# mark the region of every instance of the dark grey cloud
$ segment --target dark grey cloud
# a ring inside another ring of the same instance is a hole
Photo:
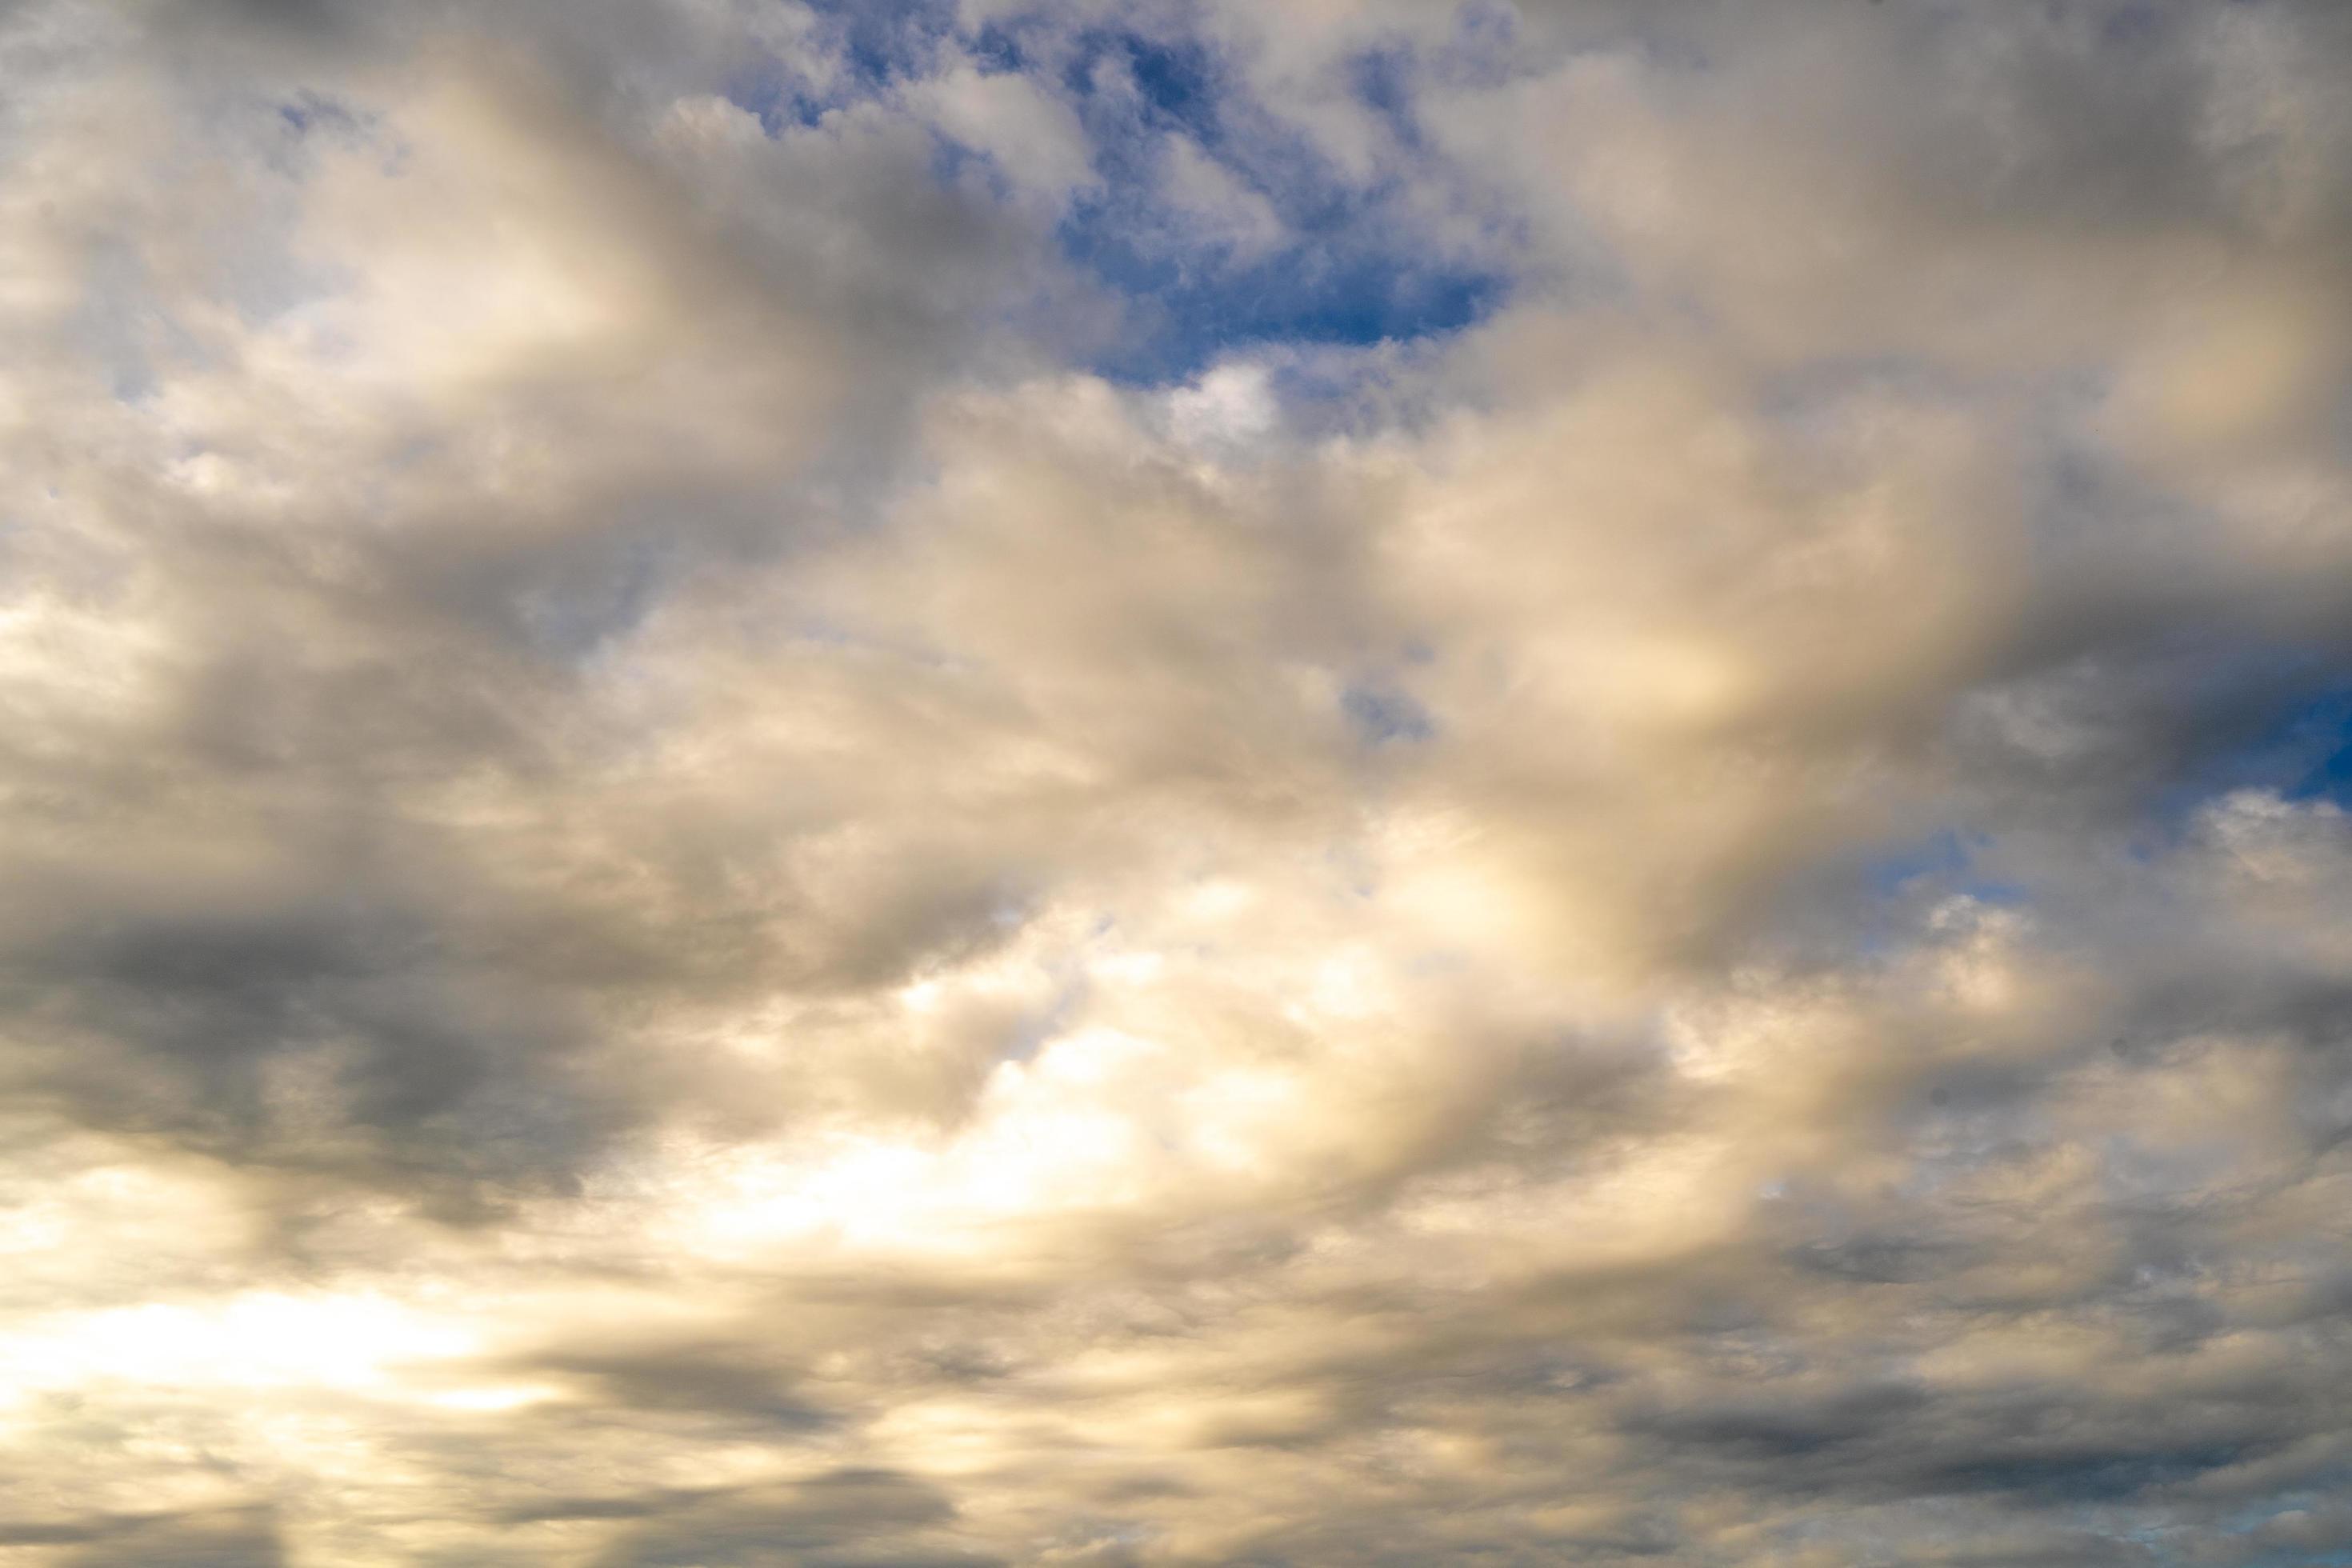
[[[0,1542],[11,1547],[55,1545],[66,1549],[52,1561],[75,1568],[124,1568],[128,1564],[162,1562],[184,1563],[194,1568],[271,1568],[288,1561],[270,1508],[258,1506],[247,1509],[99,1516],[55,1522],[13,1521],[0,1524]]]
[[[524,1363],[516,1370],[553,1373],[581,1385],[583,1401],[597,1410],[675,1410],[740,1418],[776,1433],[817,1430],[833,1423],[834,1415],[796,1391],[793,1375],[754,1347],[688,1343],[635,1349],[571,1350],[547,1353]]]
[[[925,1533],[952,1521],[955,1510],[950,1498],[937,1487],[903,1474],[880,1469],[842,1469],[784,1487],[703,1497],[632,1527],[595,1560],[601,1568],[680,1568],[698,1563],[756,1564],[796,1563],[854,1563],[985,1564],[1002,1560],[919,1544]]]

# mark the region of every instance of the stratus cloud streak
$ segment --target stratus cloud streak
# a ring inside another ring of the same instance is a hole
[[[2328,1564],[2352,1551],[2352,647],[2351,13],[2323,0],[1439,5],[545,3],[31,5],[0,23],[0,1564],[1335,1564],[1477,1563]]]

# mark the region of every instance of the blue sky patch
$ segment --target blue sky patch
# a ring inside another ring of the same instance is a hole
[[[940,47],[956,34],[955,7],[940,0],[809,0],[810,9],[832,26],[842,62],[855,82],[872,93],[896,81],[925,73],[935,63]]]
[[[2282,760],[2290,770],[2299,770],[2299,775],[2283,793],[2293,801],[2322,799],[2352,809],[2352,682],[2347,682],[2296,707],[2277,726]]]
[[[1391,168],[1370,181],[1350,181],[1294,125],[1253,97],[1243,76],[1204,38],[1179,32],[1097,26],[1062,31],[1039,16],[1016,15],[965,29],[945,0],[818,0],[814,7],[841,77],[820,82],[772,59],[745,64],[724,85],[724,94],[775,136],[851,103],[883,97],[961,55],[986,71],[1017,71],[1061,99],[1076,112],[1102,184],[1074,202],[1054,236],[1064,260],[1125,305],[1124,328],[1087,367],[1128,384],[1160,384],[1187,380],[1221,358],[1267,344],[1344,348],[1422,340],[1455,332],[1491,314],[1507,296],[1511,280],[1500,265],[1449,257],[1419,212],[1407,211],[1407,171]],[[1413,160],[1422,154],[1412,92],[1428,62],[1402,47],[1361,54],[1347,74],[1355,92]],[[1195,208],[1170,184],[1178,142],[1197,149],[1238,195],[1231,215]],[[972,157],[944,141],[935,173],[944,185],[969,179]]]
[[[2205,754],[2189,760],[2157,804],[2157,816],[2175,823],[2210,800],[2242,789],[2270,790],[2294,801],[2324,800],[2352,808],[2352,671],[2298,661],[2299,668],[2281,674],[2263,701],[2251,702],[2235,731]]]
[[[1082,212],[1063,229],[1065,254],[1130,302],[1129,331],[1095,367],[1116,379],[1155,384],[1184,380],[1230,353],[1265,344],[1360,347],[1458,331],[1490,314],[1507,292],[1504,278],[1475,270],[1423,268],[1359,234],[1307,237],[1244,261],[1207,242],[1171,256],[1144,249],[1118,222]]]
[[[1948,827],[1885,850],[1864,864],[1863,878],[1870,891],[1882,898],[1906,897],[1923,892],[1969,897],[1985,904],[2011,905],[2022,902],[2027,893],[2021,885],[1973,874],[1979,857],[1992,846],[1992,839],[1984,833]]]
[[[1272,342],[1307,346],[1363,346],[1454,332],[1489,314],[1506,295],[1508,280],[1499,270],[1442,258],[1415,216],[1402,212],[1403,184],[1389,175],[1364,184],[1349,181],[1297,130],[1252,99],[1234,72],[1204,43],[1102,29],[1081,35],[1060,76],[1087,135],[1104,186],[1074,205],[1057,236],[1066,258],[1130,304],[1128,332],[1093,367],[1118,379],[1152,384],[1188,378],[1223,356]],[[1278,225],[1277,233],[1245,243],[1209,216],[1185,209],[1167,184],[1172,139],[1185,138]],[[1358,89],[1386,120],[1410,121],[1411,61],[1402,52],[1377,57],[1359,76]]]
[[[1435,734],[1434,724],[1425,709],[1407,694],[1384,685],[1349,684],[1341,694],[1341,709],[1360,739],[1373,746],[1426,742]]]

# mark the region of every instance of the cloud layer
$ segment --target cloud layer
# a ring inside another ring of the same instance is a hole
[[[1695,1563],[2335,1564],[2352,1553],[2352,14],[2327,0],[1623,4],[566,3],[33,4],[0,21],[0,1564],[443,1565]]]

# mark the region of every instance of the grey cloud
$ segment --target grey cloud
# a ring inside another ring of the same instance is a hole
[[[749,1347],[686,1344],[639,1349],[572,1350],[549,1353],[520,1363],[517,1371],[556,1373],[582,1384],[586,1402],[597,1409],[677,1410],[741,1418],[777,1432],[819,1429],[832,1423],[832,1414],[796,1393],[792,1373]]]
[[[270,1509],[266,1506],[217,1511],[169,1512],[96,1517],[55,1523],[0,1522],[0,1544],[14,1547],[53,1545],[68,1548],[47,1559],[59,1568],[125,1568],[131,1564],[166,1562],[189,1564],[191,1568],[273,1568],[288,1560]]]
[[[593,1560],[603,1568],[656,1568],[700,1563],[756,1564],[794,1563],[861,1563],[982,1564],[1002,1560],[920,1543],[925,1533],[951,1521],[956,1511],[946,1493],[915,1478],[886,1470],[845,1468],[769,1490],[729,1492],[697,1500],[631,1528]]]

